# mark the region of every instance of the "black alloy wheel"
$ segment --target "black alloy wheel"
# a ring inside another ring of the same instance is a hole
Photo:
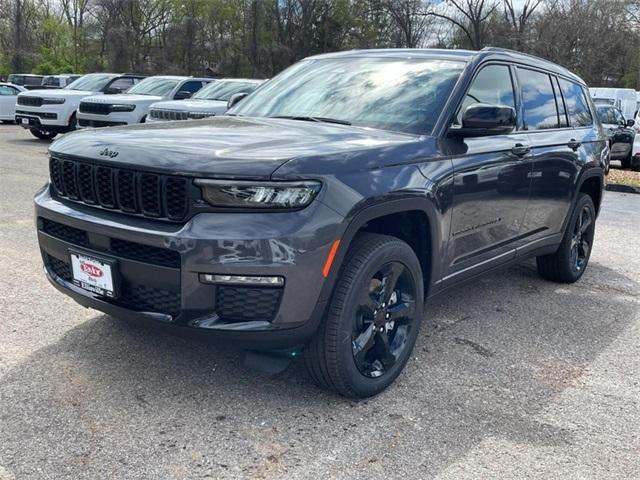
[[[415,282],[405,266],[398,262],[391,262],[382,266],[365,286],[361,301],[356,313],[352,335],[352,351],[357,368],[364,376],[374,378],[384,375],[388,369],[394,365],[408,345],[408,340],[415,311],[416,287]]]

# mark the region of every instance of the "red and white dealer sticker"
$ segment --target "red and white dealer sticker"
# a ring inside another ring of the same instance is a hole
[[[113,297],[115,296],[113,279],[111,265],[97,258],[73,252],[70,253],[73,276],[73,281],[75,285],[91,292],[108,297]]]

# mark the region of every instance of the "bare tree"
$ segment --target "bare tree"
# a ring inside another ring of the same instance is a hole
[[[519,50],[523,49],[525,45],[524,38],[528,24],[528,22],[536,10],[543,2],[543,0],[525,0],[525,3],[519,11],[515,8],[513,0],[503,0],[504,11],[504,15],[507,21],[510,25],[513,31],[514,39],[514,47]]]
[[[485,46],[485,30],[487,20],[493,15],[498,6],[497,0],[446,0],[445,5],[452,8],[451,13],[434,8],[430,10],[430,15],[447,20],[458,27],[462,31],[469,41],[471,48],[476,49],[480,49]]]

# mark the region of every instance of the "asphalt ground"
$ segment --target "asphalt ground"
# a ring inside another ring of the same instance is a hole
[[[159,479],[238,478],[441,479],[518,478],[599,479],[640,479],[640,196],[607,192],[598,225],[591,263],[583,279],[575,285],[557,285],[538,278],[532,261],[492,275],[433,300],[426,312],[434,328],[421,331],[412,359],[394,386],[376,398],[360,402],[349,401],[316,388],[299,363],[272,377],[243,367],[240,352],[137,327],[80,306],[53,289],[44,278],[34,230],[32,194],[47,181],[47,145],[16,126],[0,125],[0,479]]]

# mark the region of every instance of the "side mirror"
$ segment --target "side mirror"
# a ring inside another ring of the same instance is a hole
[[[187,99],[191,97],[192,95],[192,93],[188,91],[179,91],[174,95],[174,99],[177,100]]]
[[[628,119],[626,122],[626,126],[629,127],[633,127],[635,124],[635,120],[631,119]]]
[[[513,131],[516,127],[516,113],[514,108],[505,106],[476,103],[467,107],[462,116],[462,127],[453,129],[450,131],[456,134],[467,137],[507,134]]]
[[[247,92],[242,92],[234,94],[233,94],[228,101],[227,105],[227,109],[229,109],[235,105],[243,99],[250,93]]]

